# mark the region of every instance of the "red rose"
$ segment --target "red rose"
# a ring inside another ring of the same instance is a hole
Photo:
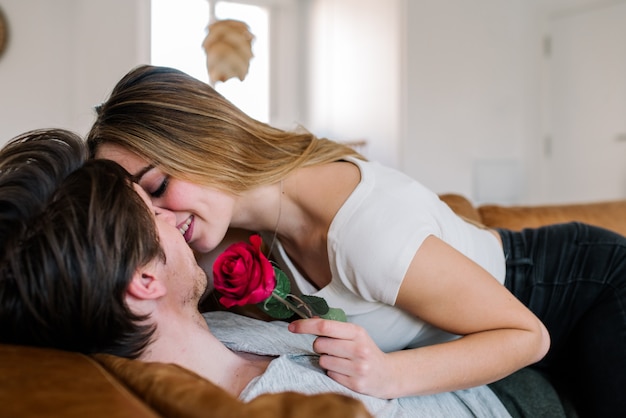
[[[240,306],[258,303],[268,298],[276,286],[275,272],[271,263],[261,252],[261,236],[254,235],[249,238],[250,243],[242,242],[234,243],[218,256],[213,266],[214,287],[221,295],[219,301],[224,307]]]

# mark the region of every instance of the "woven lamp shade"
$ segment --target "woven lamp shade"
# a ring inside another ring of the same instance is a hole
[[[219,20],[210,24],[208,28],[208,33],[203,42],[202,45],[206,53],[207,71],[208,69],[210,83],[213,85],[218,81],[223,82],[231,78],[236,77],[242,82],[248,73],[250,61],[253,56],[252,49],[252,42],[254,38],[247,24],[243,22],[235,20]]]

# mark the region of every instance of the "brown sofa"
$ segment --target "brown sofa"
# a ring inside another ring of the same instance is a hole
[[[221,417],[279,417],[296,416],[300,418],[317,417],[368,417],[360,403],[338,395],[305,396],[293,393],[287,393],[262,396],[247,404],[240,402],[209,382],[177,366],[128,360],[106,355],[91,356],[48,349],[0,345],[0,415],[9,417],[109,417],[198,417],[202,416]],[[519,229],[525,226],[536,226],[559,222],[577,220],[605,227],[626,235],[626,201],[605,202],[568,205],[509,207],[490,205],[475,206],[463,196],[450,194],[441,196],[456,212],[471,220],[493,227]]]
[[[456,194],[445,194],[440,196],[456,213],[489,227],[519,230],[525,227],[537,227],[550,224],[573,221],[578,221],[606,228],[626,236],[626,200],[621,200],[557,205],[508,206],[484,204],[476,207],[466,197]]]

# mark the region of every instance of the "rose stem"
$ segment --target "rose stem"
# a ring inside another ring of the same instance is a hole
[[[273,298],[274,297],[282,303],[284,304],[294,312],[300,316],[301,318],[306,319],[310,318],[310,316],[308,316],[297,307],[293,304],[275,293],[272,294]]]

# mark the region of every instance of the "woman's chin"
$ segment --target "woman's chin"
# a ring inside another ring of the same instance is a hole
[[[209,243],[202,242],[201,240],[192,240],[187,243],[195,253],[204,254],[210,253],[212,251],[217,247],[219,243],[212,245]]]

